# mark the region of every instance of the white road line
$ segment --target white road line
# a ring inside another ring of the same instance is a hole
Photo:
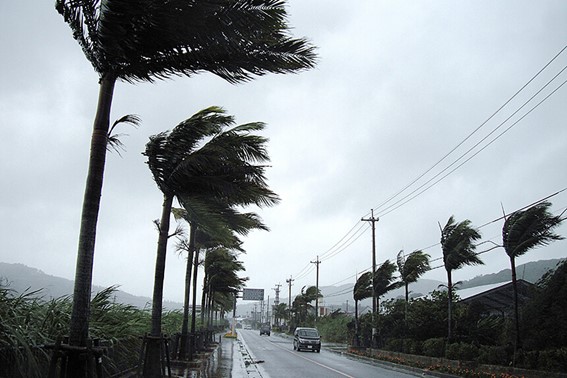
[[[312,363],[329,370],[348,378],[354,378],[354,377],[328,366],[311,359],[303,356],[299,354],[300,352],[294,353],[296,352],[291,350],[287,347],[283,347],[274,342],[273,343],[270,339],[270,342],[277,347],[285,351]]]

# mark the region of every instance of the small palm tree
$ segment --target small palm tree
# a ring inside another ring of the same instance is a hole
[[[506,253],[509,257],[511,266],[514,295],[514,309],[515,321],[516,347],[519,348],[521,344],[519,321],[518,296],[516,270],[515,261],[517,257],[521,256],[530,250],[539,246],[547,245],[553,241],[564,239],[563,237],[552,232],[553,229],[560,225],[563,220],[560,216],[554,216],[548,211],[552,204],[549,202],[542,202],[522,211],[517,211],[505,217],[505,220],[502,231],[503,245]]]
[[[353,298],[355,302],[355,345],[358,346],[359,344],[360,332],[360,328],[358,312],[358,302],[367,298],[372,297],[372,272],[365,272],[358,278],[354,286],[353,291]]]
[[[409,301],[409,284],[417,282],[418,278],[430,269],[429,258],[431,256],[420,250],[416,250],[412,252],[405,258],[404,253],[402,249],[397,256],[397,264],[400,275],[400,281],[405,285],[405,297],[406,305]]]
[[[400,275],[400,280],[403,284],[405,288],[405,297],[404,320],[406,324],[405,330],[407,327],[408,307],[409,299],[409,283],[415,283],[418,279],[418,278],[430,269],[429,258],[431,256],[420,250],[415,250],[405,257],[402,249],[397,256],[397,264]]]
[[[244,1],[240,0],[214,1],[210,0],[190,1],[145,0],[141,1],[106,0],[56,0],[55,6],[71,29],[84,54],[100,77],[99,96],[91,141],[91,150],[81,219],[72,313],[69,332],[70,344],[83,347],[87,345],[91,288],[96,232],[105,165],[111,107],[116,80],[121,80],[128,83],[151,81],[177,76],[191,76],[203,72],[210,72],[232,83],[244,82],[267,73],[292,73],[313,67],[316,59],[314,48],[304,39],[290,37],[285,0]],[[73,357],[68,365],[69,376],[81,377],[86,374],[86,360]]]
[[[377,303],[376,308],[380,309],[379,304],[379,298],[381,297],[390,291],[399,288],[403,283],[396,281],[396,277],[394,277],[394,273],[396,272],[397,268],[395,264],[389,260],[386,260],[377,268],[375,273],[374,280],[374,284],[376,296]]]
[[[475,241],[481,237],[479,232],[471,226],[470,220],[465,220],[461,222],[457,223],[452,215],[446,224],[442,229],[440,224],[441,234],[441,244],[443,255],[444,266],[446,270],[448,279],[448,341],[451,341],[452,324],[451,326],[452,312],[453,291],[452,272],[466,265],[479,265],[483,263],[475,252],[476,248]]]

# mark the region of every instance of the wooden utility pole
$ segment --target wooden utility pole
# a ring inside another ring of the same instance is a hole
[[[317,255],[317,257],[316,261],[312,261],[309,263],[312,263],[316,265],[316,285],[315,314],[315,322],[317,322],[319,311],[318,303],[319,293],[319,288],[318,290],[319,284],[319,266],[321,262]]]
[[[375,223],[379,221],[379,218],[375,218],[373,214],[373,209],[371,209],[371,218],[362,218],[361,221],[371,222],[372,232],[372,346],[375,347],[377,346],[377,329],[376,325],[377,321],[377,303],[375,282],[376,266],[376,260],[375,237]]]
[[[288,297],[288,327],[291,320],[291,290],[292,282],[294,281],[292,278],[292,276],[290,276],[290,279],[287,279],[286,282],[289,286]]]

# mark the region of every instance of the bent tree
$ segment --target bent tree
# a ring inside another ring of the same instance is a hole
[[[218,204],[222,201],[229,206],[245,206],[253,204],[259,206],[271,206],[279,201],[277,195],[268,188],[264,176],[265,165],[259,165],[269,160],[265,145],[268,139],[252,134],[263,129],[264,124],[258,122],[241,125],[226,129],[234,123],[233,117],[225,115],[222,109],[215,107],[210,107],[199,112],[176,126],[173,130],[152,136],[146,146],[145,154],[151,172],[158,187],[163,194],[163,202],[161,218],[159,222],[159,232],[152,304],[151,339],[148,343],[143,376],[151,376],[159,374],[160,368],[159,342],[153,342],[161,337],[162,302],[167,244],[169,237],[169,226],[174,200],[177,199],[187,213],[189,219],[209,219],[211,223],[222,224],[228,220],[224,213],[209,212],[205,209],[211,209],[211,203]],[[195,278],[197,266],[193,273]]]
[[[116,81],[120,80],[128,83],[149,82],[174,76],[191,76],[203,72],[210,72],[232,83],[244,82],[267,73],[291,73],[314,67],[316,58],[314,47],[304,39],[293,38],[289,32],[285,0],[227,0],[222,2],[210,0],[191,1],[147,0],[56,0],[55,7],[72,30],[73,36],[99,76],[99,97],[94,123],[81,218],[69,339],[71,345],[85,347],[88,339],[89,311],[96,232],[103,181],[111,107]],[[67,369],[70,376],[81,377],[86,376],[86,360],[72,357]]]
[[[521,348],[521,342],[519,321],[518,294],[515,260],[531,249],[549,244],[553,241],[564,239],[560,235],[553,233],[553,229],[560,225],[563,220],[560,216],[554,216],[548,211],[552,204],[549,202],[542,202],[524,210],[517,211],[505,217],[505,220],[502,231],[503,247],[510,260],[514,295],[515,344],[515,348]]]
[[[453,291],[452,272],[466,265],[479,265],[483,264],[482,260],[475,254],[476,246],[475,241],[480,239],[481,235],[476,229],[471,226],[470,220],[466,220],[457,223],[452,215],[446,224],[441,230],[441,244],[443,255],[443,261],[447,274],[448,282],[447,286],[448,290],[448,334],[447,339],[450,343],[452,336],[452,311]]]
[[[372,272],[364,272],[356,281],[353,290],[353,297],[355,304],[355,337],[354,341],[356,346],[360,346],[360,327],[358,309],[358,305],[359,301],[372,297],[373,290],[372,289]]]

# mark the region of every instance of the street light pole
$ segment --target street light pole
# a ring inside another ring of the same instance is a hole
[[[371,222],[372,232],[372,346],[375,347],[377,346],[377,330],[376,326],[377,320],[377,303],[375,282],[376,264],[375,234],[375,223],[379,221],[379,218],[374,218],[373,209],[371,209],[371,218],[362,218],[361,221],[366,221]]]

